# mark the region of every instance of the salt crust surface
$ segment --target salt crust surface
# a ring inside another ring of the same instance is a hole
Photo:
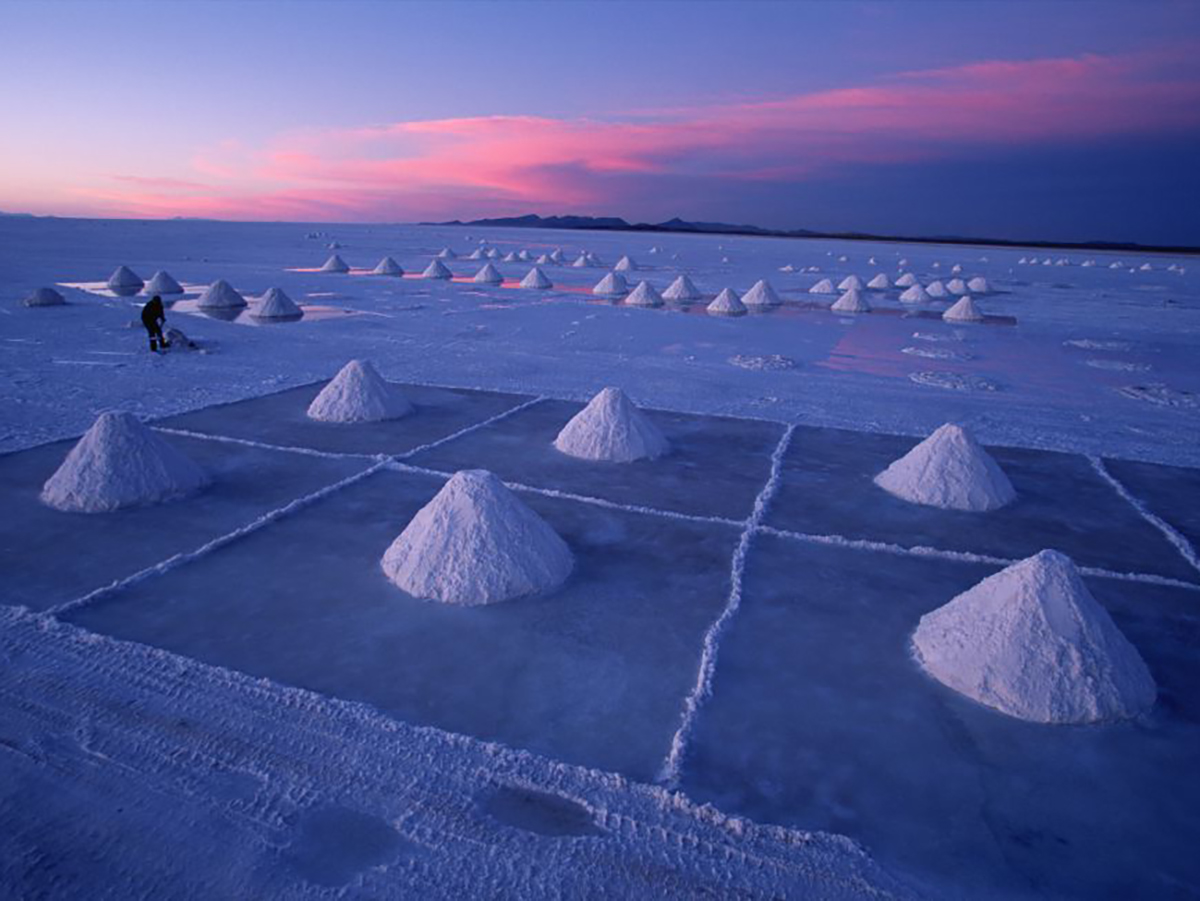
[[[563,427],[553,445],[562,453],[582,459],[615,462],[629,462],[641,459],[654,459],[669,452],[669,442],[659,429],[639,410],[619,388],[606,387]]]
[[[940,608],[922,617],[913,638],[914,653],[922,667],[939,681],[982,704],[1020,719],[1041,723],[1094,723],[1133,717],[1153,706],[1156,696],[1156,683],[1135,647],[1125,638],[1104,608],[1091,595],[1070,558],[1058,551],[1046,550],[994,574]]]
[[[208,483],[208,477],[196,463],[170,445],[130,413],[112,411],[102,413],[69,453],[59,468],[44,485],[40,499],[49,506],[67,512],[99,513],[127,507],[158,503],[191,494]]]
[[[381,565],[386,575],[400,588],[416,597],[449,604],[471,606],[490,604],[554,589],[568,577],[573,567],[573,556],[567,545],[540,516],[528,507],[495,476],[486,470],[462,470],[450,478],[435,497],[415,515],[382,557]]]
[[[876,485],[904,500],[928,506],[974,512],[985,512],[1003,507],[1017,497],[1012,485],[998,465],[967,431],[957,424],[946,423],[874,478]]]
[[[309,418],[323,422],[354,423],[380,421],[400,418],[412,412],[414,408],[401,391],[384,380],[368,360],[353,360],[346,364],[312,401],[307,412]]]

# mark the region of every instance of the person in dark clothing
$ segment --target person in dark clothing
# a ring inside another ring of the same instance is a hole
[[[144,305],[141,312],[141,320],[148,333],[150,350],[157,353],[160,345],[164,349],[170,346],[163,334],[162,327],[165,322],[165,313],[162,298],[158,295],[154,295],[151,300]]]

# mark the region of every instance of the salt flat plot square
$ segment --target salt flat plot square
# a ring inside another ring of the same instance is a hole
[[[284,446],[296,446],[329,452],[368,454],[398,454],[445,437],[471,425],[485,420],[530,399],[526,396],[501,393],[410,385],[397,385],[417,408],[415,412],[398,420],[373,423],[352,424],[317,422],[306,417],[307,408],[326,383],[322,382],[252,399],[209,408],[168,418],[154,424]]]
[[[1200,683],[1194,591],[1093,578],[1087,585],[1143,656],[1160,686],[1159,702],[1149,715],[1137,722],[1081,727],[1034,725],[999,714],[958,695],[923,674],[909,656],[909,638],[919,619],[993,571],[985,566],[808,544],[760,535],[750,551],[741,607],[722,643],[713,696],[701,714],[684,772],[684,788],[694,797],[758,820],[839,832],[864,841],[875,856],[933,880],[952,879],[958,896],[1161,897],[1171,886],[1200,885],[1200,823],[1193,814],[1200,801],[1200,781],[1187,776],[1200,750],[1200,706],[1193,687]]]
[[[45,506],[38,500],[43,483],[55,472],[74,442],[58,442],[0,457],[0,574],[0,602],[42,610],[74,599],[178,553],[190,551],[296,499],[365,469],[365,461],[323,459],[210,441],[163,435],[163,439],[195,460],[212,478],[213,484],[196,495],[165,504],[100,513],[66,513]]]
[[[919,545],[1019,559],[1049,548],[1065,552],[1079,564],[1124,572],[1147,572],[1195,581],[1197,574],[1170,543],[1098,475],[1085,458],[1075,455],[1010,448],[987,448],[1016,488],[1017,500],[1002,509],[986,513],[972,513],[921,506],[896,498],[873,483],[873,477],[918,443],[911,437],[830,429],[799,428],[784,458],[781,487],[768,512],[766,524],[787,530],[888,542],[910,547]]]
[[[775,423],[654,411],[644,411],[671,441],[672,453],[657,460],[614,463],[581,460],[558,452],[552,444],[559,431],[583,406],[565,401],[545,401],[511,417],[411,458],[413,463],[446,471],[485,467],[505,480],[682,513],[742,519],[750,514],[755,499],[770,474],[770,457],[785,428]]]
[[[1171,525],[1191,543],[1192,547],[1200,551],[1200,470],[1132,461],[1105,459],[1104,464],[1108,471],[1153,512]]]
[[[501,741],[574,762],[650,779],[665,755],[698,666],[703,632],[726,604],[730,556],[739,537],[736,527],[671,521],[528,494],[520,494],[569,543],[576,557],[576,569],[558,592],[481,607],[457,607],[412,598],[388,581],[379,567],[382,554],[413,515],[442,486],[439,478],[389,471],[371,477],[162,578],[149,580],[70,617],[88,628],[158,646],[212,663],[344,698],[368,702],[404,720]]]

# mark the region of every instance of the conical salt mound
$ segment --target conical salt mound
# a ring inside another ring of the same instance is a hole
[[[851,288],[845,291],[831,307],[833,311],[841,313],[865,313],[870,312],[871,308],[870,304],[862,295],[858,289]]]
[[[941,298],[947,296],[947,291],[943,283],[939,279],[929,283],[926,287],[926,291],[929,297],[936,298]]]
[[[831,279],[825,278],[817,282],[809,289],[809,293],[814,294],[829,294],[836,293]]]
[[[896,279],[895,284],[898,287],[911,287],[918,284],[916,276],[911,272],[906,272]]]
[[[687,275],[679,275],[662,294],[664,299],[675,301],[694,300],[700,299],[701,295]]]
[[[929,301],[929,296],[920,284],[915,284],[905,289],[899,296],[899,300],[904,303],[920,303]]]
[[[861,290],[864,286],[861,280],[857,275],[849,275],[838,284],[838,290],[847,291],[852,289]]]
[[[493,260],[498,259],[502,256],[499,250],[493,247],[488,249],[486,253],[487,258]]]
[[[532,257],[528,250],[523,249],[517,252],[517,259],[521,261],[530,261]]]
[[[24,305],[28,307],[39,307],[63,305],[67,302],[61,293],[52,288],[47,287],[43,287],[35,290],[25,297],[23,301]]]
[[[946,286],[948,291],[952,294],[957,295],[965,295],[968,289],[965,282],[960,278],[954,278],[948,282]]]
[[[596,254],[588,251],[587,255],[588,261],[592,267],[602,267],[604,264],[601,258]]]
[[[707,312],[714,315],[735,316],[746,314],[749,310],[742,301],[732,289],[727,287],[720,292],[717,296],[706,308]]]
[[[978,322],[984,320],[984,315],[975,305],[970,295],[965,295],[943,313],[943,319],[947,321],[962,322]]]
[[[345,365],[312,402],[307,411],[309,418],[326,422],[349,423],[373,422],[400,418],[412,412],[414,408],[401,391],[385,381],[367,360],[353,360]]]
[[[610,272],[603,277],[593,288],[593,294],[598,295],[614,296],[624,294],[627,290],[627,284],[625,278],[618,273]]]
[[[440,259],[433,259],[423,272],[421,277],[427,279],[452,279],[452,271],[442,263]]]
[[[442,259],[457,259],[458,253],[447,247],[441,250],[436,256]]]
[[[390,256],[385,256],[372,271],[373,274],[387,276],[404,276],[404,271],[400,265]]]
[[[582,253],[570,264],[574,268],[585,268],[589,266],[589,262],[586,254]]]
[[[634,260],[627,255],[621,257],[617,264],[615,265],[614,270],[619,272],[628,271],[635,271],[639,268]]]
[[[889,288],[890,284],[887,274],[879,273],[870,280],[867,284],[868,288],[879,290]]]
[[[556,264],[561,264],[563,260],[563,254],[561,248],[555,248],[549,255],[550,262]]]
[[[503,276],[495,266],[489,261],[474,275],[473,281],[477,283],[488,284],[501,284],[503,281]]]
[[[619,388],[607,387],[597,394],[584,409],[569,421],[556,438],[554,445],[561,453],[584,459],[614,462],[629,462],[641,459],[654,459],[669,452],[669,443],[662,433],[628,398]]]
[[[520,283],[521,287],[526,288],[547,289],[552,287],[552,282],[542,271],[536,264],[522,279]]]
[[[1107,612],[1093,597],[1070,559],[1057,551],[1045,550],[992,575],[938,609],[922,617],[912,639],[916,658],[928,673],[952,689],[984,705],[1014,717],[1038,723],[1082,724],[1130,718],[1154,706],[1157,691],[1154,679],[1135,647],[1125,638]]]
[[[984,512],[1001,508],[1015,499],[1016,493],[1006,475],[982,446],[961,426],[948,423],[939,428],[876,477],[875,484],[897,497],[913,503],[941,508],[973,512]]]
[[[469,260],[476,261],[481,260],[486,258],[486,253],[484,248],[477,248],[466,258]]]
[[[553,259],[547,254],[541,254],[536,258],[535,263],[540,266],[543,265],[550,265],[554,263]]]
[[[978,276],[971,279],[967,282],[967,289],[974,294],[982,294],[989,293],[991,289],[989,283],[985,277]]]
[[[119,295],[126,296],[137,293],[144,287],[144,282],[140,277],[126,266],[120,265],[113,273],[108,280],[107,285],[110,290]]]
[[[102,414],[69,453],[63,463],[43,487],[41,499],[46,505],[68,512],[103,512],[131,506],[157,503],[190,494],[207,484],[208,478],[200,467],[129,413],[107,412]]]
[[[663,305],[663,299],[657,290],[644,279],[627,295],[624,302],[628,305],[647,307],[658,307]]]
[[[780,299],[769,282],[764,279],[759,279],[741,299],[743,304],[749,307],[753,306],[762,307],[777,306],[781,304]]]
[[[208,309],[227,309],[245,307],[247,303],[243,296],[223,279],[219,279],[208,286],[197,302],[198,307]]]
[[[502,262],[517,262],[519,259],[518,253],[510,251],[502,257]]]
[[[338,254],[334,254],[324,263],[320,269],[321,272],[330,273],[345,273],[349,272],[349,267],[342,258]]]
[[[144,292],[151,295],[178,294],[184,293],[184,289],[177,280],[164,270],[158,270],[144,286]]]
[[[458,605],[483,605],[550,590],[564,582],[574,566],[570,549],[551,527],[490,472],[479,470],[458,471],[414,517],[386,551],[380,563],[389,580],[413,596]]]
[[[253,310],[251,315],[259,319],[292,319],[301,317],[304,311],[281,289],[277,287],[271,287],[263,296],[257,307]]]

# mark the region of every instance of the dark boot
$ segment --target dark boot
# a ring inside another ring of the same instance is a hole
[[[149,342],[150,347],[150,351],[157,354],[158,350],[157,342],[155,338],[151,338]]]

